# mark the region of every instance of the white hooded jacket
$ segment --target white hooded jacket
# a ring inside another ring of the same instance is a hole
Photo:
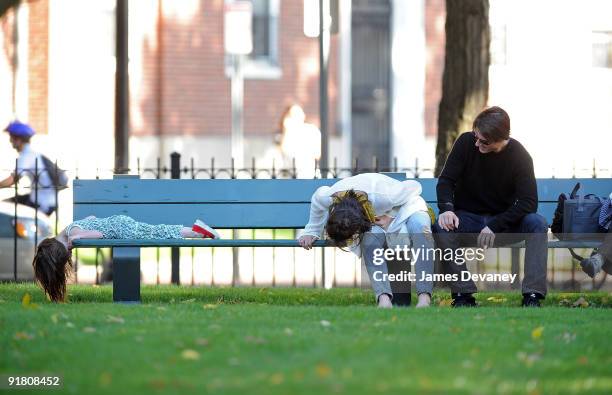
[[[418,211],[427,211],[427,204],[421,196],[422,188],[419,182],[413,180],[399,181],[385,175],[377,173],[366,173],[343,179],[330,186],[323,186],[317,189],[311,198],[310,216],[309,221],[304,230],[303,235],[309,235],[318,238],[322,237],[324,228],[328,220],[329,208],[333,202],[332,195],[338,192],[350,190],[365,192],[377,216],[388,215],[394,218],[385,232],[390,233],[396,233],[400,231],[403,224],[412,214]],[[360,255],[360,248],[350,248],[355,254]]]

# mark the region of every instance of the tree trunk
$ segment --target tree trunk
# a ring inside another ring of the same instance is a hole
[[[446,0],[446,33],[445,66],[443,76],[442,97],[439,108],[438,125],[438,137],[436,149],[436,165],[434,173],[435,177],[439,176],[454,142],[460,133],[471,130],[471,124],[475,116],[487,105],[489,83],[488,79],[490,34],[488,14],[489,10],[489,0]]]

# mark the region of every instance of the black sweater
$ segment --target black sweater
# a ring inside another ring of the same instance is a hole
[[[463,210],[477,214],[495,216],[486,224],[494,233],[506,231],[510,227],[518,224],[525,215],[536,212],[538,203],[537,188],[531,156],[519,142],[511,138],[502,152],[482,154],[475,145],[475,138],[472,133],[462,133],[455,142],[446,162],[437,184],[437,199],[440,212]]]

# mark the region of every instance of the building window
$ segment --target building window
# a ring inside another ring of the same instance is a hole
[[[253,52],[248,56],[252,59],[268,59],[272,60],[275,56],[273,49],[275,45],[276,26],[277,22],[276,17],[271,11],[270,5],[271,1],[269,0],[252,0],[253,8],[252,33],[253,39]]]
[[[280,79],[282,75],[279,59],[278,48],[279,36],[278,32],[279,18],[280,0],[250,0],[252,4],[253,15],[252,26],[253,50],[245,59],[243,63],[243,72],[244,78],[251,79]],[[225,63],[226,64],[225,71],[228,78],[232,75],[232,64],[230,56],[226,56]]]
[[[593,31],[592,34],[592,67],[612,68],[612,31]]]
[[[281,77],[281,72],[278,51],[278,44],[279,38],[278,33],[280,0],[251,0],[253,5],[252,36],[253,34],[253,51],[247,58],[245,63],[244,74],[245,78],[256,79],[277,79]]]

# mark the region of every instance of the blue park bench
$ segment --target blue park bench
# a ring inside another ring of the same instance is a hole
[[[155,224],[192,224],[196,218],[200,218],[213,227],[219,229],[302,229],[308,221],[311,196],[318,187],[335,183],[337,179],[180,179],[171,180],[140,179],[136,176],[118,176],[111,180],[75,180],[73,185],[74,199],[74,219],[81,219],[91,215],[102,217],[120,214],[127,215],[139,221]],[[228,239],[214,240],[206,239],[162,240],[75,240],[74,247],[111,247],[113,263],[113,300],[117,302],[140,302],[140,247],[298,247],[296,240],[268,239]],[[559,194],[571,191],[576,182],[580,182],[584,191],[602,196],[609,194],[612,189],[612,179],[538,179],[539,205],[538,212],[551,222]],[[436,179],[417,179],[423,185],[423,197],[437,212],[436,199]],[[549,241],[549,248],[583,247],[587,248],[596,247],[598,243],[585,241]],[[518,254],[513,254],[513,266],[518,271]],[[392,178],[404,179],[404,173],[391,173]],[[325,240],[319,240],[314,245],[323,247],[329,245]]]

